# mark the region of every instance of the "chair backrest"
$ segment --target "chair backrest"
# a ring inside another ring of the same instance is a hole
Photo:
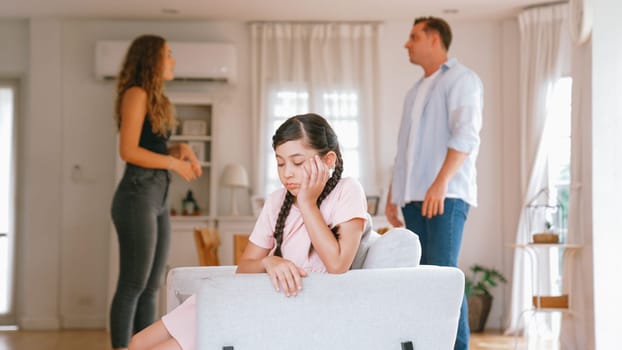
[[[234,265],[237,265],[239,260],[241,257],[247,245],[248,245],[250,234],[246,234],[239,233],[235,234],[234,234],[233,238],[234,244],[234,262],[233,260]]]
[[[199,228],[195,228],[194,233],[194,237],[199,263],[202,266],[219,266],[218,252],[218,248],[220,245],[220,239],[217,230],[204,227]]]

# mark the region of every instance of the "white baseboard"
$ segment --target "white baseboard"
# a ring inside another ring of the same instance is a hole
[[[18,325],[21,330],[48,330],[71,329],[102,329],[106,328],[106,316],[72,315],[69,316],[64,316],[62,321],[58,318],[55,317],[45,318],[25,317],[18,319]]]
[[[41,317],[22,317],[18,319],[18,324],[21,330],[56,330],[60,329],[60,319],[57,317],[47,317],[49,318]]]

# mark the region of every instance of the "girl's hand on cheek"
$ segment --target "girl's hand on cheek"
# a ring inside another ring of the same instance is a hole
[[[302,175],[301,186],[297,196],[297,201],[298,205],[311,205],[315,206],[317,199],[322,192],[328,179],[328,168],[320,158],[317,155],[306,160],[302,167]]]

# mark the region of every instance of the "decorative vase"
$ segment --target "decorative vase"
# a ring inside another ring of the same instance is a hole
[[[482,332],[484,329],[491,309],[493,297],[489,295],[471,295],[467,297],[468,306],[469,322],[470,332]]]

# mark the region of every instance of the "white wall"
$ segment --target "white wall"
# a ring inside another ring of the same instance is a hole
[[[620,42],[622,30],[618,20],[622,14],[622,8],[618,0],[600,0],[594,2],[595,20],[592,35],[592,113],[591,117],[593,138],[591,151],[592,159],[592,227],[594,276],[594,325],[596,344],[595,349],[611,349],[619,346],[620,324],[619,316],[622,309],[622,301],[619,296],[622,286],[622,275],[617,264],[622,246],[622,222],[618,217],[622,209],[619,199],[622,195],[620,180],[622,172],[622,144],[619,140],[622,129],[622,57],[622,46]]]
[[[250,130],[250,80],[247,27],[243,22],[44,20],[33,20],[29,30],[23,23],[0,20],[0,26],[10,26],[25,43],[17,48],[19,52],[33,52],[29,70],[34,75],[29,93],[31,111],[26,113],[26,122],[20,126],[26,135],[20,151],[23,178],[20,188],[20,235],[22,239],[19,251],[20,323],[28,328],[81,327],[102,327],[108,311],[106,300],[110,229],[109,208],[114,188],[115,132],[112,120],[114,84],[93,79],[93,54],[95,42],[100,39],[130,39],[142,33],[157,33],[173,41],[224,41],[234,43],[238,50],[238,83],[232,87],[201,83],[176,83],[168,89],[207,91],[219,105],[221,133],[235,131],[237,137],[220,137],[216,147],[221,169],[229,161],[240,162],[250,170],[252,150]],[[471,209],[464,237],[460,265],[465,270],[475,262],[507,271],[511,268],[504,265],[504,256],[510,253],[503,245],[503,239],[511,225],[506,222],[505,204],[518,200],[504,191],[511,184],[504,180],[504,166],[512,166],[518,159],[507,158],[505,134],[511,131],[512,111],[501,106],[515,95],[502,90],[514,85],[501,82],[505,73],[514,79],[512,67],[502,66],[502,51],[508,49],[501,40],[517,28],[496,21],[484,22],[452,22],[455,40],[449,53],[480,74],[485,88],[484,124],[478,168],[479,182],[479,207]],[[405,92],[422,73],[410,64],[403,45],[410,31],[411,21],[386,22],[381,35],[381,104],[378,122],[378,146],[379,174],[388,174],[395,154],[397,132]],[[504,311],[500,304],[509,302],[499,288],[488,327],[501,328]],[[79,165],[86,181],[71,181],[71,169]],[[225,191],[220,194],[220,214],[230,206]],[[0,73],[9,65],[0,60]],[[251,213],[246,202],[242,212]],[[389,177],[378,177],[385,183]]]
[[[59,285],[61,244],[60,239],[63,196],[60,185],[61,175],[61,149],[62,127],[61,86],[62,79],[60,70],[61,38],[59,22],[54,20],[36,20],[30,22],[30,87],[28,91],[29,113],[25,114],[19,126],[22,138],[19,144],[18,154],[21,174],[18,174],[20,200],[18,214],[18,301],[19,305],[18,314],[20,323],[33,328],[44,328],[59,326],[58,311]]]
[[[502,124],[500,149],[501,148],[502,158],[499,164],[502,170],[502,188],[500,202],[502,213],[501,235],[503,236],[502,256],[503,258],[502,269],[509,282],[503,288],[502,304],[497,304],[506,308],[501,311],[503,321],[500,326],[507,326],[506,322],[509,314],[511,299],[511,285],[513,278],[513,264],[515,251],[508,246],[515,243],[519,216],[522,206],[522,194],[520,172],[520,143],[519,94],[518,90],[519,72],[519,35],[518,24],[516,20],[505,20],[502,26],[502,41],[501,78],[502,82],[500,103]]]
[[[29,28],[29,24],[27,20],[8,20],[0,20],[0,44],[2,48],[2,55],[0,55],[0,74],[4,77],[13,78],[20,77],[26,74],[29,66],[28,57]]]

